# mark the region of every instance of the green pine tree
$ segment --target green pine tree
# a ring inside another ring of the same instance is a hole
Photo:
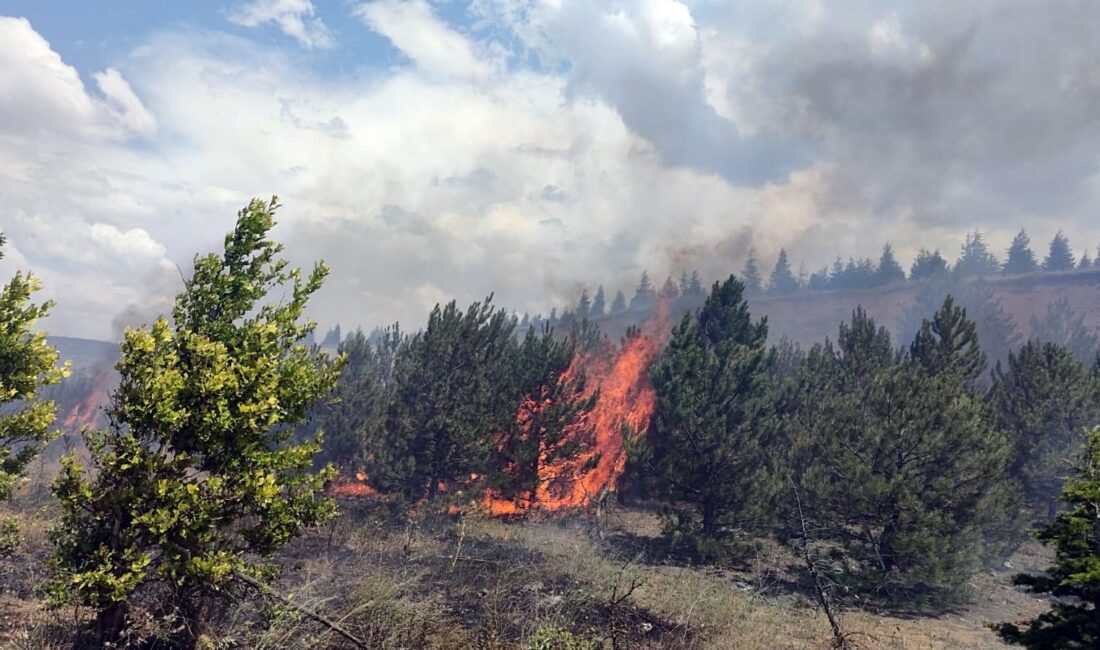
[[[647,311],[652,309],[656,303],[656,293],[647,272],[643,271],[633,297],[631,299],[629,308],[633,311]]]
[[[396,355],[404,339],[398,325],[377,331],[369,338],[357,329],[340,344],[338,352],[346,361],[332,396],[312,410],[310,420],[298,430],[305,436],[314,430],[320,429],[325,432],[323,447],[315,462],[322,465],[330,463],[346,474],[353,474],[364,469],[364,452],[372,446],[365,439],[381,430],[393,390],[393,369]]]
[[[1024,624],[1002,624],[993,626],[1005,641],[1038,650],[1083,649],[1100,647],[1100,514],[1100,426],[1086,433],[1084,448],[1071,468],[1073,473],[1062,490],[1062,500],[1067,507],[1054,522],[1038,533],[1038,538],[1055,549],[1054,565],[1040,575],[1018,575],[1016,582],[1037,593],[1048,593],[1057,598],[1051,610]]]
[[[707,538],[718,538],[727,529],[751,526],[762,513],[770,488],[768,452],[772,427],[769,397],[769,373],[774,359],[766,347],[767,321],[753,322],[743,295],[745,286],[732,276],[723,283],[715,284],[696,320],[686,314],[674,331],[666,352],[650,371],[657,398],[657,409],[645,438],[647,469],[657,486],[657,492],[670,505],[689,502],[698,510],[689,518]]]
[[[599,285],[596,293],[593,299],[590,311],[591,316],[595,318],[601,317],[606,313],[605,294],[603,285]]]
[[[978,344],[976,324],[967,318],[966,309],[956,305],[950,294],[931,320],[924,320],[910,348],[910,357],[922,366],[929,373],[954,372],[965,381],[972,381],[981,375],[986,366],[986,358]]]
[[[938,250],[931,252],[926,249],[922,248],[919,252],[912,265],[910,271],[910,280],[924,280],[947,273],[948,267],[947,262],[940,254]]]
[[[1022,228],[1012,241],[1007,253],[1007,258],[1002,271],[1007,274],[1022,274],[1033,273],[1038,270],[1038,264],[1030,246],[1030,238]]]
[[[1029,341],[1008,357],[1005,371],[998,365],[993,374],[993,385],[989,397],[999,428],[1007,433],[1013,441],[1014,451],[1011,473],[1021,485],[1025,496],[1033,507],[1040,508],[1048,518],[1053,518],[1062,486],[1062,471],[1065,460],[1076,454],[1081,432],[1085,427],[1100,423],[1100,386],[1085,367],[1064,348],[1055,344]]]
[[[617,314],[626,310],[626,298],[621,290],[616,293],[610,308],[610,313]]]
[[[514,334],[515,320],[491,305],[491,297],[460,310],[454,301],[434,308],[425,329],[407,338],[394,360],[392,399],[381,431],[366,436],[372,447],[364,451],[365,467],[373,486],[381,491],[398,493],[410,501],[438,496],[441,484],[467,480],[471,474],[485,474],[493,447],[492,432],[505,430],[514,421],[520,397],[515,385],[511,365],[517,343]]]
[[[62,509],[62,520],[52,534],[56,547],[50,591],[54,604],[81,604],[96,611],[95,640],[102,647],[118,642],[128,623],[129,605],[137,598],[160,605],[154,614],[180,617],[174,644],[192,648],[201,636],[206,620],[224,610],[227,585],[243,576],[269,576],[263,560],[305,528],[335,515],[335,505],[322,494],[333,470],[312,471],[317,442],[291,443],[292,427],[306,417],[308,408],[334,388],[339,366],[301,344],[315,324],[299,320],[311,295],[319,289],[328,271],[320,262],[306,278],[279,257],[282,247],[268,238],[277,204],[272,202],[253,200],[238,216],[236,227],[225,239],[224,254],[196,257],[193,275],[176,301],[171,319],[159,318],[150,326],[126,331],[117,368],[122,381],[110,400],[108,429],[84,432],[92,467],[87,470],[70,454],[54,487]]]
[[[740,277],[745,293],[750,296],[758,294],[763,290],[762,277],[759,270],[754,250],[750,249],[749,254]]]
[[[575,457],[583,448],[584,441],[570,435],[571,429],[594,405],[598,395],[585,396],[585,379],[583,375],[574,376],[568,373],[578,349],[576,340],[572,336],[559,340],[547,326],[540,332],[530,329],[516,350],[512,364],[513,378],[511,382],[517,395],[518,418],[514,417],[495,433],[496,448],[491,460],[490,484],[508,499],[530,499],[539,485],[542,467]]]
[[[793,274],[789,263],[786,251],[781,248],[775,266],[770,277],[768,288],[768,292],[775,295],[783,295],[793,293],[799,290],[799,286],[798,281]]]
[[[1063,231],[1059,230],[1051,241],[1048,254],[1043,264],[1043,270],[1049,272],[1057,272],[1073,270],[1075,266],[1075,260],[1067,238]]]
[[[1000,264],[994,255],[989,251],[984,239],[980,232],[967,233],[960,257],[954,267],[954,273],[960,277],[982,277],[996,274],[1000,269]]]
[[[1054,343],[1065,348],[1076,358],[1083,363],[1091,363],[1100,349],[1100,342],[1094,329],[1085,324],[1085,313],[1072,307],[1066,296],[1061,296],[1048,304],[1042,317],[1033,316],[1031,323],[1031,338],[1039,341]]]
[[[830,343],[814,346],[804,362],[788,405],[791,436],[788,467],[802,497],[806,515],[820,537],[836,544],[843,552],[844,579],[866,593],[888,598],[952,597],[979,565],[985,533],[1002,528],[1011,502],[1004,475],[1011,448],[1006,438],[991,425],[983,400],[956,369],[967,365],[956,360],[945,360],[940,371],[929,372],[924,363],[901,357],[893,351],[888,334],[858,309],[849,326],[842,326],[836,348]],[[934,339],[922,345],[936,349],[951,349]],[[921,329],[938,338],[931,323]]]
[[[905,273],[896,259],[891,244],[886,244],[883,248],[882,254],[876,270],[876,284],[890,284],[896,282],[904,281],[906,277]]]

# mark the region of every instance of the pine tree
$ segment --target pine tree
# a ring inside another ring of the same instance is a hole
[[[743,284],[732,276],[723,283],[715,284],[696,321],[686,314],[674,331],[666,352],[650,372],[658,398],[654,419],[644,439],[648,449],[648,468],[662,496],[671,505],[687,502],[696,505],[699,530],[708,538],[720,537],[725,528],[751,525],[764,506],[771,485],[765,448],[770,444],[769,373],[774,360],[766,348],[767,321],[753,322],[743,295]]]
[[[1081,253],[1082,254],[1078,262],[1077,270],[1087,270],[1092,268],[1093,262],[1091,258],[1087,249]]]
[[[966,310],[968,318],[974,321],[977,335],[989,365],[1005,360],[1009,352],[1019,344],[1020,337],[1016,324],[1004,309],[998,297],[988,282],[980,279],[959,278],[953,274],[942,274],[922,283],[917,292],[915,302],[903,315],[898,324],[899,337],[908,338],[915,337],[926,315],[939,309],[948,296],[952,297],[955,303]],[[983,375],[982,382],[988,378]]]
[[[845,283],[845,267],[840,257],[838,256],[833,263],[830,270],[829,283],[832,288],[846,288]]]
[[[876,274],[876,284],[889,284],[904,281],[906,277],[904,272],[894,255],[891,244],[886,244],[883,249],[877,269]]]
[[[678,287],[670,275],[663,285],[658,294],[660,298],[669,302],[675,301],[679,297],[680,293]]]
[[[337,324],[327,332],[320,346],[332,349],[337,348],[342,340],[341,326]]]
[[[837,279],[839,288],[852,289],[861,289],[873,286],[877,283],[877,273],[873,262],[868,258],[859,259],[849,258],[848,262],[844,267],[843,272]]]
[[[938,250],[930,252],[926,249],[922,248],[919,252],[910,270],[910,280],[924,280],[941,275],[946,273],[948,269],[946,260],[940,254]]]
[[[330,463],[346,474],[353,474],[365,469],[365,455],[375,446],[368,440],[372,436],[377,436],[383,427],[387,408],[393,391],[393,368],[397,353],[405,339],[398,326],[394,325],[374,332],[369,338],[357,329],[339,345],[338,352],[346,361],[331,397],[311,410],[310,420],[298,427],[300,437],[306,438],[319,429],[325,432],[322,449],[315,459],[315,465]]]
[[[586,318],[590,315],[592,308],[592,302],[589,296],[587,289],[583,289],[577,305],[576,312],[575,311],[577,317],[582,319]]]
[[[1038,264],[1030,247],[1030,239],[1025,230],[1021,229],[1014,239],[1007,252],[1007,258],[1002,271],[1007,274],[1022,274],[1033,273],[1038,270]]]
[[[626,310],[626,301],[623,293],[620,289],[616,294],[611,304],[610,313],[617,314]]]
[[[1013,624],[1001,624],[993,627],[1007,642],[1041,650],[1072,648],[1086,649],[1100,646],[1100,550],[1100,454],[1100,428],[1094,428],[1086,434],[1084,448],[1072,466],[1073,474],[1062,489],[1062,501],[1069,507],[1059,514],[1054,522],[1039,532],[1038,536],[1045,544],[1055,547],[1055,564],[1040,575],[1017,575],[1014,581],[1037,593],[1048,593],[1057,598],[1050,611],[1020,626]]]
[[[568,435],[571,427],[591,409],[597,396],[584,397],[585,385],[584,376],[567,374],[577,350],[576,340],[572,336],[559,340],[547,326],[540,333],[531,328],[513,354],[511,387],[518,397],[519,416],[505,422],[495,436],[496,448],[490,462],[489,484],[507,499],[531,499],[540,482],[540,468],[547,464],[575,457],[582,449],[580,441]]]
[[[291,443],[292,429],[335,384],[338,366],[300,344],[315,324],[299,322],[310,296],[320,288],[328,269],[321,263],[305,278],[278,256],[283,247],[268,239],[277,205],[255,199],[239,214],[235,229],[226,237],[224,254],[196,257],[193,275],[177,298],[172,317],[126,333],[117,368],[122,378],[109,407],[109,428],[83,433],[94,470],[87,472],[72,454],[65,458],[54,489],[62,508],[62,521],[52,533],[56,548],[50,592],[54,603],[82,604],[96,611],[95,640],[100,647],[120,641],[131,601],[140,596],[161,604],[161,614],[182,617],[174,646],[194,647],[207,619],[224,609],[227,584],[248,575],[254,580],[267,574],[261,561],[306,528],[335,515],[334,502],[322,496],[324,484],[334,476],[330,468],[314,474],[312,467],[318,443]]]
[[[807,283],[807,289],[811,291],[822,291],[829,290],[831,287],[828,268],[823,268],[811,275]]]
[[[656,294],[647,272],[643,271],[633,297],[630,302],[630,309],[633,311],[647,311],[653,309],[656,303]]]
[[[1067,296],[1061,296],[1049,304],[1041,318],[1033,316],[1031,323],[1031,338],[1043,342],[1052,342],[1067,349],[1074,357],[1084,364],[1090,363],[1096,356],[1100,343],[1094,329],[1085,325],[1085,312],[1072,309]]]
[[[55,385],[68,375],[69,364],[57,368],[58,351],[47,342],[45,333],[32,331],[36,322],[47,315],[53,304],[50,300],[36,305],[31,302],[32,295],[41,288],[37,276],[17,272],[0,291],[0,383],[5,391],[0,397],[0,483],[0,501],[10,499],[14,489],[28,465],[57,433],[51,428],[57,409],[55,402],[38,398],[38,391],[46,386]],[[0,234],[0,259],[3,255],[4,237]]]
[[[1054,344],[1029,341],[1008,356],[1007,371],[998,366],[994,371],[992,388],[989,397],[999,428],[1010,435],[1015,450],[1010,472],[1022,486],[1025,496],[1033,507],[1042,509],[1052,519],[1062,485],[1061,471],[1064,460],[1076,453],[1081,431],[1087,426],[1100,423],[1100,386],[1084,366],[1063,348]]]
[[[506,430],[514,421],[521,397],[516,389],[511,365],[515,352],[514,320],[492,305],[490,297],[470,305],[464,312],[454,301],[434,308],[425,329],[409,337],[396,356],[393,373],[394,391],[382,434],[370,437],[375,447],[367,451],[366,469],[373,486],[383,492],[396,493],[411,501],[438,496],[441,485],[486,472],[492,447],[492,432]]]
[[[910,358],[921,366],[930,374],[952,372],[965,381],[973,381],[981,375],[986,366],[986,358],[979,346],[975,323],[967,318],[966,309],[956,305],[950,294],[931,320],[924,320],[910,348]]]
[[[744,287],[745,293],[750,296],[759,294],[763,291],[762,278],[758,266],[754,250],[750,249],[748,258],[745,264],[740,278]]]
[[[960,257],[954,267],[954,273],[960,277],[982,277],[996,274],[1000,269],[1000,265],[997,259],[989,250],[980,232],[967,233]]]
[[[599,285],[591,306],[590,312],[593,317],[598,318],[604,316],[606,311],[604,285]]]
[[[1068,240],[1063,231],[1059,230],[1050,243],[1049,252],[1043,264],[1043,270],[1049,272],[1057,272],[1073,270],[1075,266],[1075,261]]]
[[[929,591],[949,598],[979,565],[982,534],[1002,525],[1010,500],[1003,473],[1011,451],[1007,439],[990,425],[982,399],[955,371],[928,372],[923,363],[897,357],[887,333],[858,309],[849,326],[842,326],[836,349],[829,343],[816,346],[806,358],[794,391],[789,468],[806,505],[806,517],[819,534],[842,548],[847,583],[883,597],[904,598]],[[931,323],[921,330],[935,331]],[[947,368],[963,365],[952,361]]]
[[[705,292],[702,283],[701,277],[697,271],[693,271],[690,276],[687,286],[683,291],[684,296],[694,299],[701,299],[705,296]]]
[[[774,268],[771,274],[768,287],[768,293],[775,295],[783,295],[797,292],[799,288],[798,282],[792,273],[785,249],[781,249]]]

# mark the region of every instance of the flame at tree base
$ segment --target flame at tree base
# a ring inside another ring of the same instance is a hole
[[[639,435],[647,429],[656,407],[656,395],[647,373],[666,343],[668,336],[666,305],[660,303],[656,316],[645,324],[643,332],[627,338],[617,353],[587,354],[577,357],[567,374],[584,372],[587,383],[586,398],[598,390],[599,396],[595,406],[572,427],[569,435],[582,444],[582,452],[566,460],[539,464],[539,486],[531,493],[515,499],[508,499],[489,489],[481,503],[493,516],[519,516],[534,510],[550,512],[585,507],[604,494],[615,491],[627,461],[626,444],[628,435]]]
[[[656,315],[645,323],[641,331],[625,339],[620,348],[578,355],[563,376],[572,377],[583,371],[586,379],[586,388],[581,400],[600,392],[595,405],[567,430],[567,436],[580,443],[581,451],[570,458],[548,461],[544,453],[538,469],[538,488],[517,498],[506,498],[492,489],[486,490],[478,504],[496,517],[521,516],[537,511],[552,512],[582,508],[616,490],[627,461],[626,443],[629,435],[642,435],[648,428],[656,407],[656,394],[649,379],[649,370],[668,341],[667,308],[663,301],[658,304]],[[342,498],[378,498],[382,496],[369,485],[367,475],[359,471],[354,477],[339,477],[330,487],[330,494]],[[517,419],[527,419],[526,409],[533,408],[528,401],[518,410]],[[475,474],[459,488],[466,489],[477,485],[479,477]],[[452,504],[448,510],[456,513],[462,509]],[[441,484],[438,491],[446,492],[446,485]]]

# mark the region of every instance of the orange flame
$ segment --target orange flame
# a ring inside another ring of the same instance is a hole
[[[583,371],[587,378],[586,398],[598,389],[599,395],[596,405],[572,429],[571,436],[584,443],[584,450],[575,457],[564,461],[540,464],[539,485],[529,497],[515,500],[505,499],[490,489],[481,503],[494,516],[519,515],[533,509],[554,511],[585,506],[604,493],[615,491],[626,462],[624,429],[642,434],[647,429],[656,405],[656,395],[647,373],[668,340],[667,303],[661,300],[655,315],[644,324],[641,333],[626,340],[618,351],[610,350],[602,354],[578,356],[564,375],[568,377]],[[528,400],[516,415],[520,423],[530,419],[530,409],[539,407]]]
[[[98,423],[109,398],[110,368],[104,368],[93,377],[90,390],[76,405],[72,407],[62,422],[62,426],[67,433],[79,433],[84,427],[94,428]]]
[[[353,478],[339,475],[330,487],[330,491],[333,496],[344,498],[366,498],[375,496],[377,492],[369,485],[367,475],[363,472],[357,472]]]

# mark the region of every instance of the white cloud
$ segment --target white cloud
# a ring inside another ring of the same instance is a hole
[[[229,14],[229,19],[233,22],[249,28],[268,23],[273,23],[285,34],[293,38],[302,46],[308,48],[328,48],[334,46],[334,40],[324,22],[315,16],[315,9],[311,0],[255,0],[238,7]]]
[[[930,47],[902,31],[899,15],[895,12],[874,22],[868,30],[868,38],[871,53],[875,56],[882,57],[892,57],[902,62],[908,62],[919,63],[928,61],[933,56]]]
[[[147,110],[128,83],[116,69],[109,68],[102,72],[96,73],[94,77],[100,90],[117,113],[119,122],[129,130],[135,133],[147,136],[153,134],[156,130],[156,121],[153,115]]]
[[[1100,126],[1090,108],[1099,94],[1091,56],[1058,59],[1059,76],[1036,62],[1058,58],[1037,44],[1031,56],[1011,64],[992,44],[1012,33],[1019,43],[1035,31],[1055,31],[1056,14],[1007,25],[981,13],[984,29],[971,32],[899,9],[897,24],[884,20],[875,2],[838,15],[814,0],[728,14],[724,3],[682,3],[671,0],[614,0],[608,3],[478,0],[482,21],[464,32],[444,22],[427,3],[382,1],[356,7],[356,17],[391,40],[414,64],[325,79],[296,53],[198,29],[160,31],[99,76],[92,91],[25,21],[0,19],[0,223],[23,262],[39,272],[58,305],[50,325],[61,333],[110,337],[112,316],[130,303],[162,304],[195,253],[216,249],[236,212],[250,197],[279,193],[285,205],[276,234],[299,265],[324,257],[334,271],[312,314],[327,324],[423,323],[427,304],[447,296],[468,302],[494,291],[502,306],[544,312],[574,297],[579,285],[603,281],[609,292],[630,288],[643,268],[657,279],[693,266],[712,277],[739,269],[750,243],[766,261],[782,246],[812,269],[838,255],[874,255],[890,240],[903,258],[925,244],[953,254],[964,230],[980,225],[994,243],[1024,224],[1038,243],[1062,225],[1078,250],[1097,237],[1096,153]],[[743,169],[769,164],[747,132],[791,138],[810,155],[791,169],[754,177]],[[512,49],[504,66],[499,49],[507,41]],[[920,63],[922,46],[935,55]]]
[[[155,127],[155,120],[133,93],[127,82],[117,70],[110,69],[94,75],[105,100],[89,94],[75,68],[66,64],[26,19],[0,16],[0,133],[31,134],[47,137],[113,138],[148,133]]]
[[[430,5],[424,0],[378,0],[360,5],[353,11],[369,28],[386,37],[425,73],[444,77],[484,81],[493,74],[493,65],[477,54],[472,44],[461,34],[437,18],[433,13]]]
[[[134,228],[124,231],[111,224],[101,223],[95,223],[90,226],[89,232],[91,241],[103,248],[103,254],[112,261],[123,264],[131,264],[135,261],[141,262],[149,260],[156,261],[163,259],[167,252],[165,246],[153,239],[147,231],[141,228]]]

